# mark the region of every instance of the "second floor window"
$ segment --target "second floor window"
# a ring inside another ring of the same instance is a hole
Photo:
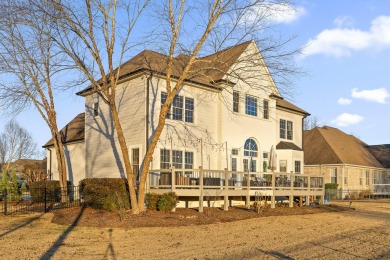
[[[183,97],[181,96],[175,96],[175,97],[172,103],[172,119],[175,120],[182,121],[183,119]]]
[[[293,140],[293,123],[292,121],[288,121],[283,119],[280,119],[280,138],[283,139]]]
[[[245,111],[246,114],[248,115],[257,116],[257,99],[254,97],[250,96],[246,96]]]
[[[166,116],[166,118],[175,120],[188,122],[193,123],[194,119],[194,99],[177,95],[176,95],[172,103]],[[161,94],[161,106],[165,103],[167,98],[167,94],[163,92]]]
[[[265,119],[269,119],[269,102],[268,100],[264,100],[263,103],[263,118]]]
[[[233,112],[239,112],[239,92],[235,91],[233,91]]]

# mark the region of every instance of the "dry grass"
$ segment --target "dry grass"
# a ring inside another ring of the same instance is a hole
[[[303,215],[290,215],[248,219],[239,221],[200,225],[171,227],[109,228],[85,227],[60,225],[52,223],[53,214],[28,216],[0,217],[0,259],[147,259],[332,259],[390,259],[390,246],[388,242],[390,238],[390,201],[355,202],[351,205],[357,210]],[[340,205],[349,206],[348,202],[341,202]]]

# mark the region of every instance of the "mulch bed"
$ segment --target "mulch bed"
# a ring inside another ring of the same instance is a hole
[[[237,207],[231,207],[227,212],[220,208],[205,208],[202,214],[196,209],[177,208],[175,212],[164,212],[147,210],[146,212],[136,215],[131,214],[131,211],[119,212],[111,212],[83,207],[77,207],[57,210],[53,211],[54,215],[52,222],[57,224],[78,226],[97,227],[127,228],[148,227],[162,227],[179,226],[200,225],[243,220],[253,218],[257,218],[275,216],[300,215],[351,210],[347,207],[343,207],[332,205],[323,205],[319,206],[308,206],[288,208],[289,207],[277,207],[273,209],[268,208],[259,214],[253,209],[248,209]]]

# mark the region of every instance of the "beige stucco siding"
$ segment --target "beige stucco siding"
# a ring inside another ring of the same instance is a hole
[[[86,176],[95,178],[104,177],[125,177],[121,151],[109,108],[99,96],[93,94],[86,97],[86,105],[85,136],[86,152],[85,157],[87,162],[85,168]],[[118,85],[116,89],[116,100],[123,131],[129,148],[137,146],[144,151],[145,139],[145,98],[146,76],[139,77]],[[93,107],[95,102],[99,102],[99,115],[95,117],[93,114]]]

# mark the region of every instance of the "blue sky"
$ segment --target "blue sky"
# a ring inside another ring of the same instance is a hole
[[[297,63],[307,72],[307,76],[296,79],[295,83],[294,96],[292,102],[299,106],[318,118],[321,123],[338,128],[347,133],[352,133],[368,144],[378,144],[389,143],[390,121],[390,3],[386,1],[352,1],[328,0],[326,1],[296,1],[296,10],[276,18],[279,25],[278,29],[285,35],[298,35],[293,43],[293,47],[307,46],[305,53],[297,59]],[[58,123],[62,127],[84,109],[84,99],[75,95],[76,90],[57,94]],[[45,124],[36,111],[32,108],[23,112],[16,118],[20,124],[29,130],[38,144],[43,145],[50,137],[50,133]],[[6,122],[9,118],[4,115],[0,115],[0,122]],[[2,124],[0,124],[0,131],[2,131]]]

